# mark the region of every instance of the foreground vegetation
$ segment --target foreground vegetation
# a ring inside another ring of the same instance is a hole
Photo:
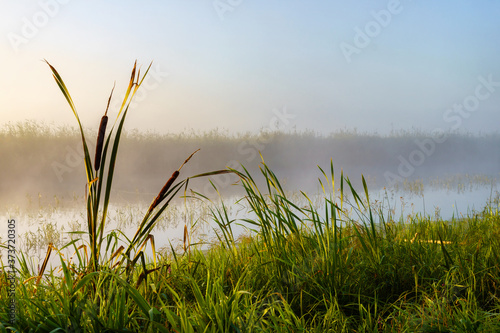
[[[380,204],[371,205],[366,182],[362,177],[363,195],[355,190],[349,178],[340,175],[340,187],[335,182],[333,162],[328,172],[321,171],[322,198],[310,198],[303,192],[301,198],[288,195],[271,169],[263,161],[258,179],[244,168],[218,170],[180,179],[180,171],[195,153],[190,155],[170,177],[139,220],[138,229],[133,237],[116,230],[106,232],[111,191],[123,125],[131,100],[144,79],[134,65],[129,86],[115,122],[106,135],[107,109],[102,119],[96,142],[95,157],[92,161],[85,133],[68,90],[55,68],[49,65],[55,79],[79,124],[86,181],[85,189],[86,231],[72,233],[78,237],[58,248],[50,244],[42,267],[35,269],[25,253],[17,253],[18,267],[14,280],[9,272],[13,264],[10,258],[0,268],[0,332],[263,332],[468,332],[475,331],[492,332],[500,330],[500,220],[498,200],[487,205],[484,210],[464,218],[441,221],[418,215],[410,219],[396,218]],[[235,237],[234,229],[237,223],[225,205],[213,207],[212,214],[217,240],[207,248],[195,243],[187,224],[184,228],[183,249],[156,253],[154,237],[155,227],[173,199],[184,190],[186,200],[209,200],[204,194],[188,190],[190,179],[228,174],[235,176],[244,192],[240,202],[248,209],[242,222],[250,229],[245,236]],[[55,269],[46,269],[50,257],[58,256],[60,265]],[[153,254],[148,258],[146,248]],[[69,249],[71,256],[63,254]],[[15,296],[8,292],[14,288]]]
[[[308,332],[492,332],[500,330],[500,219],[498,202],[490,204],[482,211],[463,219],[447,221],[436,221],[424,216],[415,216],[411,221],[397,220],[383,211],[376,212],[369,209],[367,194],[359,195],[350,189],[347,180],[343,181],[343,192],[350,193],[352,206],[342,193],[325,190],[323,205],[300,207],[289,199],[272,172],[263,164],[262,171],[268,187],[260,191],[249,174],[240,174],[250,217],[246,222],[256,231],[235,240],[232,232],[233,222],[223,207],[213,211],[220,240],[206,251],[186,241],[186,252],[165,254],[156,263],[148,262],[145,275],[138,270],[129,278],[124,270],[102,265],[99,270],[90,272],[84,254],[76,263],[61,259],[61,270],[48,273],[37,286],[36,276],[22,256],[17,287],[17,321],[14,328],[8,324],[7,309],[6,274],[1,275],[1,331],[46,332],[59,328],[68,331],[248,332],[260,331],[279,332],[301,331]],[[342,213],[350,209],[358,217],[350,218]]]

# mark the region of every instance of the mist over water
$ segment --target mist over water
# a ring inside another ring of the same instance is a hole
[[[419,131],[394,133],[386,136],[374,134],[343,131],[324,136],[309,132],[269,133],[230,135],[215,131],[197,134],[165,135],[132,131],[125,134],[120,143],[113,185],[112,200],[116,202],[151,202],[173,171],[177,169],[191,153],[200,149],[181,171],[181,178],[228,167],[243,171],[242,164],[258,182],[261,156],[289,191],[303,191],[316,194],[321,188],[317,178],[323,178],[318,166],[328,173],[333,161],[337,185],[342,171],[357,186],[361,186],[361,174],[365,177],[370,189],[375,191],[386,187],[411,188],[410,184],[422,184],[426,189],[465,186],[469,183],[487,186],[497,183],[500,173],[500,134],[477,135],[450,133],[437,137]],[[25,207],[75,201],[85,195],[86,181],[84,169],[81,139],[76,131],[71,129],[52,129],[46,126],[27,123],[4,129],[0,134],[0,154],[9,158],[2,160],[0,178],[1,206],[15,205]],[[229,174],[210,178],[223,196],[242,193],[242,189],[234,184],[239,179],[234,175]],[[212,197],[216,193],[206,178],[190,181],[190,189]],[[91,157],[94,153],[95,132],[89,129],[86,133]]]

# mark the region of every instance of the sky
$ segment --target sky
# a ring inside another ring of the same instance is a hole
[[[2,0],[0,15],[0,59],[3,66],[0,84],[0,126],[28,120],[56,126],[76,126],[76,121],[43,60],[48,60],[60,73],[71,93],[84,126],[97,128],[111,90],[116,81],[115,99],[107,116],[116,115],[116,106],[126,87],[134,61],[144,70],[152,62],[151,70],[128,116],[126,128],[162,133],[203,132],[216,129],[232,133],[257,132],[265,130],[312,131],[325,135],[344,129],[388,134],[393,130],[460,131],[483,133],[498,131],[500,122],[500,2],[493,0],[386,0],[382,1],[216,0],[191,1],[69,0]]]

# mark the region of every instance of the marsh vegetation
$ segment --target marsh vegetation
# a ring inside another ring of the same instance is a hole
[[[145,263],[147,278],[139,268],[128,279],[124,272],[105,265],[93,273],[85,272],[88,262],[82,254],[72,260],[60,255],[60,265],[47,273],[38,285],[34,279],[40,273],[28,265],[26,257],[21,257],[17,291],[18,317],[16,327],[23,331],[50,331],[57,328],[98,332],[104,330],[195,332],[246,332],[259,331],[286,332],[299,330],[313,332],[364,332],[368,331],[407,332],[422,331],[493,332],[499,330],[500,220],[498,200],[467,217],[445,221],[417,215],[409,220],[393,216],[387,211],[370,209],[368,192],[357,192],[344,181],[343,188],[352,199],[343,202],[339,192],[325,190],[323,207],[318,211],[312,203],[308,206],[299,205],[286,195],[274,174],[265,166],[259,177],[269,185],[260,189],[249,175],[241,175],[246,204],[252,214],[246,221],[255,231],[235,238],[233,230],[238,221],[229,219],[224,205],[213,211],[218,239],[206,251],[186,240],[183,248],[156,254],[156,264],[150,256]],[[2,324],[8,328],[6,310],[1,310]],[[7,295],[2,287],[2,309],[6,309]],[[355,219],[342,213],[351,209],[358,213]],[[326,186],[331,183],[329,177],[322,182]]]
[[[96,143],[88,139],[68,91],[57,71],[51,66],[52,73],[78,121],[78,130],[55,130],[29,123],[3,130],[1,150],[15,162],[2,164],[2,192],[16,188],[24,202],[40,214],[41,230],[23,235],[24,249],[18,252],[15,286],[15,322],[8,316],[12,298],[8,291],[12,284],[3,261],[0,276],[0,331],[36,332],[65,331],[77,332],[130,331],[158,332],[419,332],[492,332],[500,330],[500,204],[492,186],[497,183],[500,135],[475,136],[452,133],[405,181],[395,184],[419,196],[426,186],[464,190],[486,185],[492,188],[491,199],[480,209],[448,219],[426,214],[398,215],[391,207],[372,198],[370,189],[382,188],[385,171],[395,169],[393,161],[413,150],[416,140],[426,140],[426,133],[396,133],[389,136],[344,132],[325,137],[310,133],[279,133],[231,136],[214,133],[172,136],[122,132],[129,103],[144,78],[134,65],[129,86],[115,122],[108,131],[101,125]],[[183,235],[177,244],[170,242],[160,249],[154,235],[158,227],[178,220]],[[43,210],[56,214],[82,206],[63,231],[45,218]],[[27,254],[40,244],[42,234],[49,244],[42,254],[46,259],[38,268]],[[199,226],[210,219],[213,235],[204,241]],[[127,209],[130,200],[140,203],[137,208]],[[110,227],[112,220],[132,223]],[[245,213],[238,217],[233,212],[236,206]],[[12,213],[29,208],[10,207]],[[24,182],[11,176],[23,174]],[[113,207],[112,199],[122,203]],[[318,170],[306,175],[303,170]],[[241,161],[238,168],[230,162]],[[57,262],[47,266],[49,258]]]

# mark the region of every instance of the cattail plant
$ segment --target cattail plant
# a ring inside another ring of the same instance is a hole
[[[172,189],[172,186],[178,177],[182,168],[199,150],[199,148],[189,156],[181,165],[178,170],[174,171],[170,178],[167,181],[158,194],[152,202],[143,220],[139,226],[135,235],[129,245],[124,258],[128,258],[129,262],[127,266],[137,261],[139,253],[131,261],[130,254],[134,246],[143,242],[148,236],[150,231],[154,226],[156,221],[162,212],[166,207],[174,196],[180,189],[183,184],[187,185],[189,178],[188,178],[177,184]],[[170,199],[165,203],[155,215],[151,214],[156,207],[170,194]],[[191,178],[214,174],[224,173],[227,170],[220,170],[213,173],[198,175]]]
[[[100,266],[101,248],[104,238],[104,234],[115,166],[120,139],[125,119],[131,103],[132,99],[144,80],[151,67],[151,63],[142,77],[136,63],[133,67],[128,87],[114,124],[106,137],[106,128],[108,121],[107,114],[114,89],[111,92],[105,113],[101,120],[98,133],[95,158],[93,166],[90,157],[86,139],[77,111],[67,88],[61,77],[55,68],[46,61],[52,71],[53,76],[56,82],[71,108],[78,122],[81,136],[84,153],[85,169],[87,177],[87,221],[90,244],[90,265],[86,268],[91,272],[98,271]],[[119,269],[122,263],[127,260],[127,269],[130,273],[133,266],[141,257],[144,276],[153,271],[145,269],[143,247],[150,238],[154,253],[154,244],[150,233],[156,224],[159,217],[182,187],[187,187],[190,178],[210,176],[230,172],[229,170],[220,170],[197,175],[185,179],[174,185],[182,168],[198,150],[186,159],[179,169],[175,171],[162,188],[151,204],[142,221],[135,235],[129,243],[125,252],[120,249],[113,248],[117,242],[110,248],[112,241],[110,235],[106,236],[107,242],[106,251],[111,250],[112,254],[105,265]],[[123,257],[117,263],[113,263],[117,256]],[[108,162],[107,173],[103,172]],[[102,201],[100,195],[105,195]],[[112,149],[108,155],[108,148]],[[135,249],[135,256],[131,255]]]
[[[91,251],[90,270],[94,271],[98,270],[101,245],[104,237],[104,228],[106,221],[108,208],[117,153],[124,122],[131,102],[135,94],[142,83],[151,66],[150,64],[142,78],[136,62],[134,65],[128,87],[114,124],[106,138],[106,127],[108,120],[107,113],[114,88],[111,93],[105,113],[101,120],[97,141],[95,161],[93,166],[90,156],[87,143],[81,122],[70,94],[63,80],[55,68],[47,62],[58,85],[70,106],[78,122],[81,136],[84,153],[85,168],[87,177],[87,220]],[[106,158],[113,134],[114,136],[109,157],[109,164],[106,177],[104,177],[104,167],[106,163]],[[101,196],[104,190],[104,200],[101,201]],[[101,212],[99,208],[102,201],[103,206]],[[117,126],[115,135],[115,126]]]

